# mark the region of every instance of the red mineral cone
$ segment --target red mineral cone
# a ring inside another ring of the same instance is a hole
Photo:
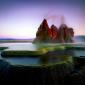
[[[51,28],[51,38],[53,42],[57,42],[58,40],[58,28],[54,25],[52,25]]]
[[[38,30],[36,34],[36,40],[35,38],[34,42],[49,42],[50,38],[50,30],[46,19],[45,18],[39,27]]]
[[[50,29],[46,19],[45,18],[39,27],[38,30],[36,34],[36,39],[35,37],[34,43],[40,43],[40,42],[44,43],[48,42],[46,43],[50,42],[54,42],[52,43],[56,42],[61,43],[66,43],[71,42],[69,43],[73,42],[74,33],[72,28],[70,28],[65,24],[61,24],[59,28],[59,30],[56,26],[52,25]]]

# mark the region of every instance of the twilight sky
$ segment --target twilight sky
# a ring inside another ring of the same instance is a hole
[[[50,27],[53,23],[54,24],[58,27],[60,26],[61,21],[61,17],[64,16],[64,20],[68,27],[70,27],[74,28],[75,35],[85,35],[85,0],[0,0],[0,38],[25,38],[23,39],[30,38],[34,38],[36,36],[36,32],[40,24],[45,17],[48,21]]]

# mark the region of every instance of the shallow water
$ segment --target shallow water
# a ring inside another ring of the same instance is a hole
[[[1,58],[7,61],[10,63],[14,65],[15,64],[15,65],[26,65],[27,66],[28,65],[34,66],[34,65],[36,66],[36,65],[40,65],[41,61],[40,61],[40,58],[36,57],[34,58],[34,57],[30,57],[30,56],[29,57],[8,57],[8,58],[4,58],[0,56],[0,58]],[[12,49],[16,49],[17,50],[17,49],[22,49],[22,50],[36,50],[38,48],[38,45],[35,45],[31,43],[2,43],[0,44],[1,47],[8,47]],[[74,54],[76,55],[76,57],[85,56],[85,50],[79,50],[79,51],[76,51],[75,49]],[[76,45],[75,43],[71,44],[75,46],[78,46],[79,47],[80,46],[81,47],[81,46],[84,47],[85,45],[84,43],[82,44],[82,43],[77,43]],[[52,63],[53,62],[55,63],[56,61],[59,61],[56,58],[49,58],[49,61]],[[58,44],[51,44],[51,45],[58,45]],[[49,44],[48,44],[49,45]],[[61,54],[61,53],[60,53]],[[71,53],[72,54],[72,53]],[[54,55],[55,55],[55,54]],[[72,56],[72,55],[71,55]]]
[[[0,56],[1,58],[5,60],[14,65],[22,65],[29,66],[27,65],[31,66],[42,65],[43,64],[43,60],[42,62],[40,57],[42,56],[34,57],[27,56],[25,57],[26,56],[22,57],[17,57],[19,56],[15,57],[6,57],[8,58]],[[0,44],[0,46],[4,46],[8,47],[12,50],[18,50],[16,49],[21,50],[37,50],[38,46],[39,45],[35,45],[31,43],[4,43]],[[44,63],[48,63],[49,60],[49,62],[50,63],[57,63],[55,62],[60,60],[59,59],[53,58],[52,59],[49,55],[46,55],[44,56],[47,57],[49,56],[49,59],[47,62],[45,61]],[[52,54],[51,53],[51,55],[52,55]]]

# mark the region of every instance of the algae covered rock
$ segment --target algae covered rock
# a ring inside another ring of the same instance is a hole
[[[79,69],[83,66],[85,66],[85,58],[81,56],[79,57],[73,57],[74,62],[75,64],[75,68]]]
[[[9,80],[10,74],[10,70],[11,66],[10,63],[7,62],[7,61],[0,59],[0,80],[2,83]]]
[[[0,50],[3,50],[9,48],[7,47],[0,46]]]
[[[14,65],[12,66],[13,78],[16,80],[14,81],[25,82],[28,84],[33,85],[35,84],[36,85],[64,85],[64,77],[73,70],[73,64],[72,57],[70,56],[59,56],[60,60],[59,58],[58,61],[53,63],[53,61],[52,63],[49,59],[49,62],[45,63],[46,62],[41,62],[40,65],[31,66],[19,65]],[[21,81],[22,80],[24,81]]]

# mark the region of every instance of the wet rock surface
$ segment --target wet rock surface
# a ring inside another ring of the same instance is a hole
[[[15,83],[13,84],[22,83],[24,85],[24,84],[27,85],[69,85],[67,84],[72,85],[85,85],[85,66],[82,67],[81,65],[82,68],[75,68],[75,67],[73,68],[72,64],[69,60],[67,63],[59,64],[54,65],[45,67],[40,67],[24,66],[16,65],[14,66],[9,63],[6,61],[1,59],[0,62],[0,79],[2,83],[12,84]]]

